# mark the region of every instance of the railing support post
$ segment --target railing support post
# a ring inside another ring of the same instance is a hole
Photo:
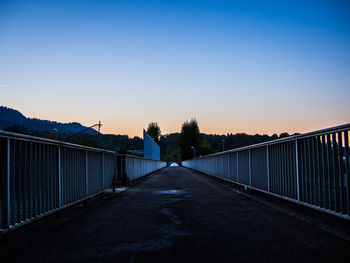
[[[297,195],[297,199],[300,204],[300,199],[299,182],[299,172],[298,155],[298,144],[296,139],[295,141],[295,147],[296,151],[295,149],[296,165],[296,179]]]
[[[122,168],[123,177],[125,180],[126,181],[127,181],[126,176],[126,170],[127,164],[128,160],[127,162],[127,158],[128,157],[124,156],[122,158],[123,161],[121,162],[123,163]]]
[[[236,165],[237,167],[236,166],[237,174],[237,183],[239,183],[239,154],[240,153],[236,152],[236,157],[237,155],[236,160]]]
[[[270,175],[269,160],[269,148],[267,144],[266,149],[266,158],[267,174],[267,184],[268,192],[270,192]]]
[[[114,155],[113,162],[114,163],[113,168],[114,175],[113,186],[113,193],[114,193],[116,189],[116,185],[118,180],[118,157]]]
[[[104,159],[104,155],[102,152],[102,190],[104,190],[105,176],[105,168],[104,164],[105,165]]]
[[[88,195],[88,152],[86,149],[85,154],[85,172],[86,186],[85,184],[86,198]]]
[[[58,146],[58,207],[60,208],[62,205],[62,173],[61,175],[62,171],[61,153],[61,148],[62,147]]]
[[[230,164],[230,155],[231,154],[227,153],[227,172],[228,180],[231,180]]]
[[[251,162],[251,151],[249,148],[249,182],[250,188],[252,185],[252,177]]]
[[[6,174],[4,175],[3,182],[3,217],[2,228],[4,229],[8,229],[10,224],[10,139],[7,139],[7,144],[6,149],[7,147],[6,158]]]

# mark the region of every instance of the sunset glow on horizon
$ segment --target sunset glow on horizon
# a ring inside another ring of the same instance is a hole
[[[105,134],[126,134],[130,136],[142,136],[142,131],[151,122],[158,122],[163,134],[179,132],[184,121],[196,118],[201,132],[213,134],[241,133],[256,134],[302,133],[343,124],[350,122],[350,5],[344,1],[126,1],[0,1],[0,105],[14,108],[28,117],[63,122],[79,122],[88,127],[101,120],[103,124],[101,131]]]

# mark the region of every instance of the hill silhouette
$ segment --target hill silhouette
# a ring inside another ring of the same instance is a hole
[[[35,118],[29,118],[25,117],[22,113],[14,109],[8,108],[9,107],[0,106],[0,129],[4,129],[15,125],[18,126],[24,127],[28,130],[35,130],[39,131],[54,132],[56,128],[58,133],[76,133],[82,131],[88,127],[84,126],[77,122],[67,123],[62,123],[54,121],[44,120],[39,119]],[[93,129],[89,129],[83,132],[86,134],[97,134],[98,132]]]

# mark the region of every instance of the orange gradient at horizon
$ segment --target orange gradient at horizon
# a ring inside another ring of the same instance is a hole
[[[27,117],[36,118],[67,123],[68,122],[79,122],[85,126],[91,126],[97,123],[100,119],[102,123],[101,133],[106,134],[117,134],[142,137],[142,132],[144,128],[145,130],[150,122],[157,122],[161,129],[162,135],[181,131],[181,127],[184,122],[192,118],[196,118],[201,132],[209,134],[245,133],[250,134],[279,134],[283,132],[294,133],[303,133],[339,125],[350,123],[350,118],[348,113],[350,109],[335,107],[325,110],[309,107],[309,109],[303,113],[304,107],[297,110],[284,111],[280,113],[276,112],[267,115],[264,113],[269,112],[270,106],[260,107],[261,111],[249,109],[249,105],[242,105],[241,112],[245,112],[245,114],[240,114],[237,108],[231,105],[201,109],[189,108],[180,110],[179,108],[175,115],[170,108],[144,110],[136,108],[127,110],[123,109],[115,109],[103,107],[103,103],[96,103],[94,107],[83,108],[78,106],[72,108],[65,107],[58,109],[51,107],[47,104],[25,106],[14,103],[5,105],[18,110]],[[186,110],[193,113],[187,113]]]
[[[333,121],[327,123],[322,121],[310,123],[309,122],[301,123],[298,125],[286,127],[286,125],[282,125],[278,128],[278,124],[274,127],[254,127],[253,123],[249,126],[239,126],[239,124],[233,125],[226,125],[223,127],[210,127],[213,125],[204,125],[199,122],[200,133],[213,134],[225,135],[228,133],[236,134],[237,133],[244,133],[252,135],[257,134],[266,134],[271,136],[273,134],[280,134],[284,132],[288,132],[289,134],[300,133],[305,133],[323,129],[348,123],[350,122],[345,120]],[[138,125],[134,127],[130,126],[126,127],[116,127],[116,128],[104,126],[100,131],[104,134],[124,134],[133,137],[135,136],[142,137],[142,129],[147,129],[148,124],[140,128],[140,126]],[[162,135],[173,133],[178,133],[181,131],[181,127],[182,123],[174,123],[173,127],[170,126],[166,127],[162,126],[162,122],[158,122],[158,125],[161,127]]]

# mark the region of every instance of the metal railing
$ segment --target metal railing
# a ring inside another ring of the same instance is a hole
[[[47,215],[101,193],[114,185],[117,180],[118,172],[118,159],[114,152],[62,142],[7,132],[0,131],[0,219],[0,232],[6,232]],[[123,164],[132,180],[158,169],[162,166],[163,162],[138,158],[134,169],[130,161],[135,157],[123,156],[127,163]]]
[[[349,137],[350,123],[339,126],[258,144],[184,161],[183,166],[253,189],[276,196],[350,220],[350,187],[349,168],[350,164],[349,155]]]
[[[121,182],[127,183],[137,179],[143,176],[165,167],[166,167],[166,162],[140,157],[132,155],[117,155],[117,159],[121,169],[118,169],[118,177]]]

